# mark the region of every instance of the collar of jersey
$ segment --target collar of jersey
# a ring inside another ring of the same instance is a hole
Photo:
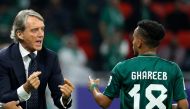
[[[138,57],[156,57],[158,55],[154,54],[142,54],[138,55]]]

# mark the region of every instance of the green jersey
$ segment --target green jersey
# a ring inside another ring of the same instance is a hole
[[[184,79],[181,71],[177,64],[174,63],[160,58],[154,55],[140,55],[134,58],[130,59],[129,59],[119,63],[113,68],[111,76],[107,86],[103,94],[112,99],[119,96],[120,100],[120,109],[171,109],[172,105],[172,100],[176,100],[177,101],[183,99],[185,99],[187,96],[185,92]]]

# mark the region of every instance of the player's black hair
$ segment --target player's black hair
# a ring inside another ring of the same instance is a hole
[[[139,21],[137,25],[138,25],[138,31],[141,36],[145,39],[145,43],[150,47],[157,47],[162,39],[164,38],[165,32],[164,27],[162,26],[163,25],[155,21],[149,20],[141,20],[143,21]]]

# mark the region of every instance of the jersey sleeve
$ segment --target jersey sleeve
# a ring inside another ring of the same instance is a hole
[[[118,97],[120,92],[121,82],[120,83],[121,77],[119,75],[119,67],[118,69],[119,64],[117,64],[113,69],[111,73],[111,75],[109,81],[105,90],[103,94],[111,99]]]
[[[179,100],[188,98],[187,97],[185,90],[187,89],[185,89],[184,78],[181,70],[177,65],[176,70],[176,76],[177,74],[175,81],[173,91],[174,92],[173,95],[174,100],[178,101]]]

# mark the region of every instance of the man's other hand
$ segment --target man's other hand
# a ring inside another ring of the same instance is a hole
[[[38,71],[36,72],[35,72],[29,76],[29,77],[26,82],[23,86],[25,91],[28,93],[30,93],[32,90],[37,89],[38,89],[38,88],[40,84],[39,75],[42,73]]]
[[[63,99],[67,100],[71,95],[71,93],[72,93],[74,89],[74,85],[67,79],[66,80],[65,78],[64,83],[63,85],[59,85],[60,90],[62,93],[62,95]]]
[[[6,103],[3,105],[3,109],[23,109],[21,108],[23,107],[19,106],[19,102],[17,101],[13,101]]]

